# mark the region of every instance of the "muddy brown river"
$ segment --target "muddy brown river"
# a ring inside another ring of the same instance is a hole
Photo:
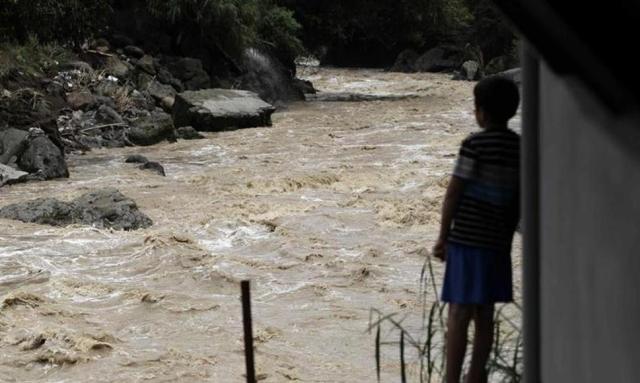
[[[0,206],[44,196],[70,199],[95,188],[114,187],[137,202],[141,210],[154,220],[153,227],[129,233],[78,226],[59,228],[0,219],[0,382],[244,382],[244,364],[239,281],[250,278],[252,286],[257,371],[262,382],[375,382],[374,335],[366,333],[371,308],[420,317],[419,276],[426,254],[437,234],[441,201],[460,141],[475,128],[471,83],[450,81],[447,75],[386,73],[375,70],[302,68],[302,74],[322,91],[333,94],[352,93],[376,97],[363,102],[300,102],[274,114],[273,127],[207,134],[207,139],[146,147],[98,150],[68,158],[72,178],[0,188]],[[166,166],[166,179],[123,162],[128,154],[141,154]],[[383,381],[397,381],[397,348],[389,347],[384,350]],[[442,265],[436,265],[436,276],[442,275]]]

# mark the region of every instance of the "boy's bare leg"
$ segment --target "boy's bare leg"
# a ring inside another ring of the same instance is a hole
[[[474,312],[474,305],[450,304],[449,307],[447,339],[446,364],[446,383],[460,383],[461,371],[466,351],[467,341],[467,333],[469,324]]]
[[[487,383],[486,369],[486,365],[490,355],[493,341],[494,325],[493,321],[494,311],[494,304],[488,305],[480,305],[476,306],[473,316],[475,327],[475,332],[471,365],[466,381],[466,383]]]

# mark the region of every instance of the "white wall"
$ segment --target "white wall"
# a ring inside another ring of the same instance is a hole
[[[540,295],[541,299],[541,374],[543,382],[618,383],[640,383],[640,151],[635,134],[640,134],[640,124],[624,124],[611,118],[584,92],[555,75],[543,65],[540,75],[541,87],[540,91],[541,215]]]

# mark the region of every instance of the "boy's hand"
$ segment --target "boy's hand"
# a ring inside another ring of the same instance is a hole
[[[444,262],[445,260],[446,262],[446,241],[442,239],[438,239],[432,250],[432,254],[435,258],[439,259]]]

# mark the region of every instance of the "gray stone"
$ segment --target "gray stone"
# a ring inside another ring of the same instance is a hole
[[[0,163],[0,187],[9,184],[20,183],[18,182],[26,181],[26,177],[28,173],[17,170],[9,166]]]
[[[153,79],[148,85],[146,89],[153,98],[158,102],[166,98],[170,97],[174,97],[177,93],[175,89],[172,86],[163,84]]]
[[[165,112],[170,113],[172,112],[174,104],[175,104],[175,97],[173,96],[163,97],[159,102],[160,106]]]
[[[76,91],[67,94],[66,98],[69,105],[73,110],[86,110],[90,108],[95,104],[96,100],[94,96],[91,92],[85,91]]]
[[[83,195],[73,201],[72,220],[76,223],[120,230],[134,230],[151,226],[153,222],[145,215],[139,211],[135,202],[125,196],[117,190],[113,188],[109,188],[92,192]]]
[[[144,57],[145,53],[142,49],[136,46],[132,45],[129,45],[124,47],[124,51],[126,55],[131,56],[138,59]]]
[[[0,208],[0,218],[15,220],[25,222],[43,224],[55,226],[66,226],[73,223],[72,217],[73,203],[64,202],[51,198],[40,198],[34,200],[10,205]]]
[[[90,73],[94,72],[92,67],[89,63],[82,61],[72,61],[60,65],[59,68],[62,71],[66,71],[77,70],[83,72]]]
[[[394,64],[390,69],[391,72],[399,72],[408,73],[415,72],[415,64],[419,57],[419,56],[414,50],[408,49],[403,51],[398,55]]]
[[[22,130],[11,128],[0,132],[0,164],[9,164],[13,158],[17,160],[26,148],[27,146],[28,133]]]
[[[126,63],[119,58],[115,56],[108,58],[105,70],[107,74],[112,75],[120,79],[124,79],[128,77],[130,73],[131,69],[131,64]]]
[[[166,176],[165,171],[163,167],[160,163],[151,161],[147,162],[148,163],[142,164],[139,168],[139,169],[144,170],[149,170],[158,174],[162,176]]]
[[[156,111],[148,117],[144,117],[135,121],[133,126],[128,133],[128,139],[135,145],[147,146],[156,144],[165,140],[174,141],[176,140],[173,121],[171,115],[161,112]]]
[[[150,161],[144,156],[140,155],[130,155],[125,159],[125,163],[137,163],[144,164]]]
[[[193,58],[183,57],[181,58],[165,58],[164,63],[171,75],[181,81],[185,89],[190,90],[195,90],[209,88],[211,85],[211,80],[208,74],[204,69],[200,60]]]
[[[153,57],[149,55],[144,55],[143,57],[139,59],[136,63],[136,67],[145,72],[151,75],[155,75],[156,73],[156,69],[155,69]]]
[[[125,122],[118,112],[113,109],[113,108],[103,104],[98,109],[95,116],[98,121],[105,124],[121,124]]]
[[[115,34],[111,37],[110,41],[113,46],[120,48],[133,45],[134,41],[130,38],[127,36],[120,34]]]
[[[317,91],[314,87],[312,82],[310,81],[297,78],[293,79],[293,86],[300,92],[305,95],[311,94],[315,94],[318,92]]]
[[[181,127],[176,129],[177,137],[181,139],[188,140],[200,139],[204,139],[205,137],[197,131],[194,128],[190,126],[185,126],[187,127]]]
[[[137,86],[141,91],[147,89],[151,84],[154,80],[153,76],[145,72],[141,72],[137,75],[137,79],[136,84]]]
[[[271,125],[271,116],[275,108],[258,97],[255,93],[247,91],[223,89],[208,89],[204,90],[183,92],[177,95],[173,109],[173,113],[175,125],[179,127],[186,126],[191,126],[200,131],[216,131],[234,128],[245,128]]]
[[[156,64],[157,68],[157,79],[160,83],[172,86],[176,91],[180,92],[185,90],[182,81],[174,77],[169,70],[165,67]]]
[[[62,152],[50,139],[45,136],[38,136],[29,142],[28,146],[19,159],[18,164],[21,170],[31,173],[37,173],[42,179],[65,178],[69,177],[69,172]]]
[[[442,47],[437,47],[431,49],[418,58],[413,66],[417,72],[438,72],[455,69],[460,65],[460,62],[451,58],[458,52],[452,52]]]
[[[469,81],[473,81],[477,80],[481,76],[479,71],[480,67],[478,62],[471,60],[464,62],[461,68],[461,74],[463,78]]]
[[[6,206],[0,209],[0,218],[2,218],[55,226],[66,226],[72,224],[90,225],[102,228],[112,228],[118,230],[134,230],[151,226],[153,222],[145,215],[139,211],[135,202],[121,194],[118,190],[110,188],[84,194],[71,202],[65,202],[50,198],[42,198]]]
[[[96,104],[101,106],[104,105],[112,109],[116,109],[117,107],[115,101],[112,97],[106,96],[101,96],[97,95],[99,96],[95,96]]]

